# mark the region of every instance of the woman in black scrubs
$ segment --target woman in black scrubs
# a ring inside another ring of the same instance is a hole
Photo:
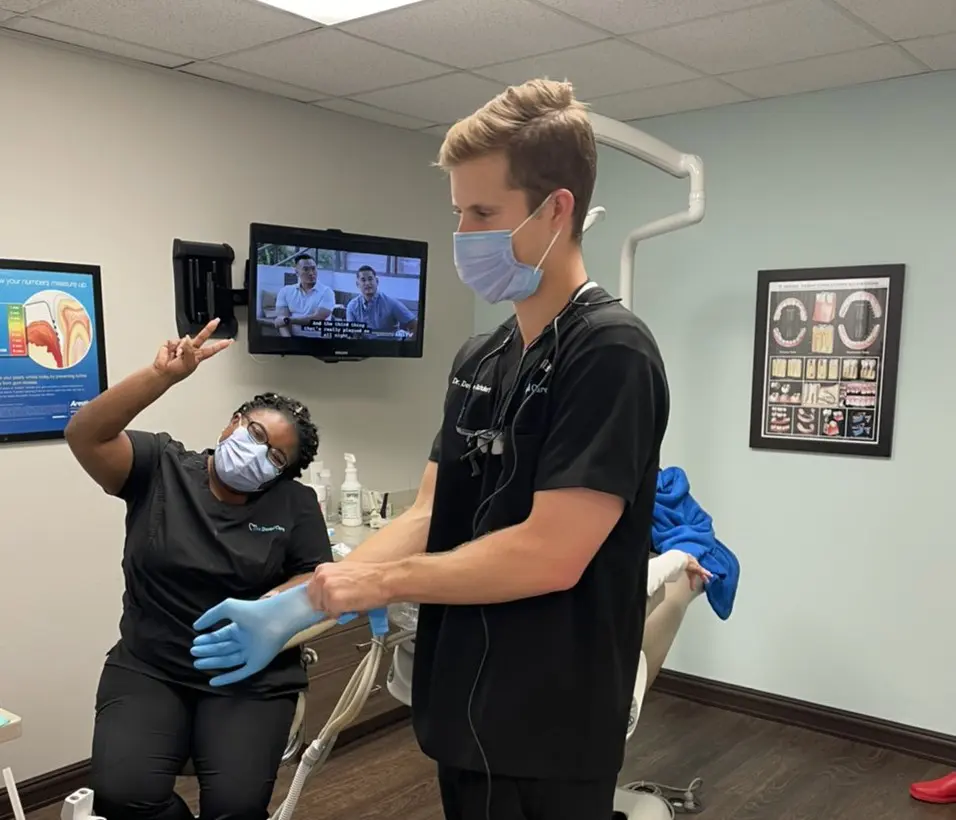
[[[227,597],[253,599],[307,580],[317,564],[333,560],[326,525],[313,491],[294,481],[317,455],[318,434],[305,405],[275,394],[258,395],[235,410],[213,450],[192,452],[167,434],[126,429],[138,414],[230,342],[209,340],[215,321],[193,339],[188,337],[163,344],[153,364],[124,379],[78,411],[66,429],[67,442],[80,465],[106,492],[126,502],[126,537],[123,559],[125,585],[119,642],[109,651],[98,687],[92,757],[92,778],[97,814],[109,820],[193,820],[189,808],[174,791],[176,777],[190,758],[199,781],[201,820],[264,820],[299,695],[308,683],[296,649],[282,653],[265,669],[236,686],[211,688],[210,674],[195,670],[190,650],[195,633],[192,624],[205,610]]]

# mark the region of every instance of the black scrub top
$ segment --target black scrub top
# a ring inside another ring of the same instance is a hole
[[[166,434],[126,431],[133,448],[133,467],[119,495],[127,504],[125,549],[122,561],[125,583],[119,641],[108,654],[107,663],[173,683],[209,692],[264,697],[282,696],[305,689],[308,681],[297,648],[281,653],[268,667],[245,680],[223,688],[212,688],[207,681],[224,670],[196,671],[189,651],[196,633],[192,625],[201,614],[226,598],[255,599],[296,575],[312,571],[320,563],[333,560],[327,528],[314,491],[296,481],[282,481],[240,505],[224,504],[211,493],[207,463],[211,452],[192,452]]]
[[[501,604],[478,606],[421,605],[416,639],[412,702],[415,731],[423,751],[443,765],[484,772],[483,749],[491,772],[499,776],[556,779],[597,779],[616,775],[623,761],[626,728],[643,637],[651,522],[662,441],[669,413],[668,385],[658,347],[645,324],[595,286],[577,298],[590,306],[572,305],[525,352],[513,318],[490,333],[471,339],[457,354],[449,380],[442,425],[430,457],[439,465],[427,552],[440,553],[496,530],[521,523],[529,516],[535,491],[583,487],[625,499],[623,515],[576,585],[569,590]],[[488,429],[496,407],[504,417],[503,453],[473,452],[467,437],[457,432]],[[501,352],[478,369],[479,361],[498,347]],[[475,732],[469,726],[469,699]],[[510,407],[501,407],[509,392]]]

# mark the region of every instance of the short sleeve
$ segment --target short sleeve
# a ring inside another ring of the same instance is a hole
[[[128,503],[134,503],[149,494],[159,473],[161,455],[173,440],[166,432],[158,434],[135,430],[128,430],[124,432],[131,444],[133,456],[130,472],[123,486],[117,496]]]
[[[315,494],[307,488],[302,487],[304,491],[295,502],[302,507],[297,512],[283,568],[284,575],[288,578],[311,572],[320,564],[331,562],[333,558],[327,525]]]
[[[628,504],[635,500],[653,454],[658,451],[666,424],[667,389],[662,366],[626,334],[616,333],[604,343],[598,338],[581,346],[581,350],[562,363],[552,387],[551,423],[543,443],[536,476],[535,490],[583,488],[618,496]]]
[[[319,306],[320,309],[326,309],[331,312],[335,307],[335,296],[333,290],[326,286],[321,298]]]
[[[392,304],[392,308],[393,316],[399,324],[407,324],[415,319],[414,313],[405,305],[401,301],[389,297]]]
[[[275,306],[277,310],[282,309],[289,310],[288,299],[288,286],[284,286],[280,288],[276,297],[276,301]]]
[[[441,451],[441,430],[439,430],[432,443],[428,460],[437,463],[440,461]]]

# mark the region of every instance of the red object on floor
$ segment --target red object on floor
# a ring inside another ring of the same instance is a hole
[[[910,795],[915,799],[922,802],[937,804],[945,804],[956,803],[956,771],[936,780],[917,783],[913,784],[910,789]]]

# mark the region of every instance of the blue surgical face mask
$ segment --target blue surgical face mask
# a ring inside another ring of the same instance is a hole
[[[280,469],[268,459],[268,446],[255,442],[245,426],[239,426],[225,439],[217,445],[214,455],[214,464],[217,476],[229,488],[241,493],[256,492],[279,475]]]
[[[517,261],[514,255],[512,237],[534,217],[550,199],[550,196],[513,231],[503,230],[460,232],[454,233],[454,260],[460,279],[486,301],[493,304],[504,301],[520,302],[535,293],[541,281],[541,267],[561,232],[556,232],[537,265],[533,266]]]

